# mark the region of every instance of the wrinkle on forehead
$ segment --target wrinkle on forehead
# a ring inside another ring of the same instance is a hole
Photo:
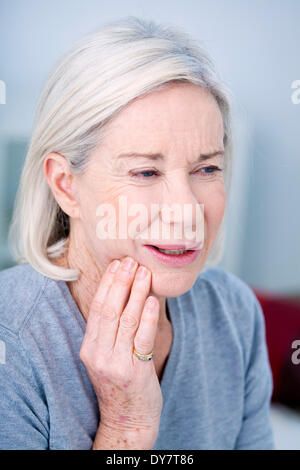
[[[109,123],[106,129],[105,136],[98,150],[98,156],[109,157],[106,162],[109,168],[120,153],[136,152],[141,153],[162,153],[169,157],[183,159],[189,164],[196,159],[199,153],[209,153],[219,149],[224,149],[223,142],[224,132],[222,114],[214,97],[207,91],[195,85],[187,84],[178,84],[136,99],[130,103]]]

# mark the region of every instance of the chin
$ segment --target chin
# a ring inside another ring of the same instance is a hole
[[[177,273],[158,273],[152,272],[152,281],[151,290],[153,295],[157,296],[170,298],[175,297],[182,295],[191,289],[197,278],[197,274],[189,272],[184,273],[181,271]]]

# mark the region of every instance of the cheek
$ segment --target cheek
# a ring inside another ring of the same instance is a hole
[[[209,230],[212,229],[218,230],[219,227],[223,219],[224,214],[226,206],[226,194],[224,185],[215,188],[215,190],[209,192],[209,194],[203,199],[204,207],[205,220],[207,224]]]
[[[119,200],[120,196],[127,196],[126,186],[119,183],[112,183],[108,178],[100,177],[96,179],[91,177],[82,187],[80,193],[80,211],[81,219],[83,224],[87,223],[93,225],[97,223],[99,219],[98,213],[100,213],[101,206],[108,208],[117,215],[118,213]]]
[[[148,218],[138,216],[141,213],[140,204],[146,209],[146,214],[150,213],[151,197],[143,193],[143,197],[141,197],[141,193],[137,187],[125,185],[119,182],[116,184],[110,184],[106,190],[102,188],[100,189],[89,190],[81,201],[81,221],[84,231],[88,234],[89,240],[94,239],[98,246],[100,241],[102,249],[104,246],[115,253],[129,246],[138,235],[145,230],[148,224]],[[141,224],[135,223],[131,223],[137,220],[142,220]],[[105,232],[105,237],[101,234]]]

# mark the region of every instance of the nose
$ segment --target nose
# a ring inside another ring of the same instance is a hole
[[[188,178],[185,174],[177,174],[170,183],[164,190],[159,214],[162,224],[170,227],[174,234],[179,234],[180,239],[199,241],[203,241],[204,219],[204,204],[198,201]]]

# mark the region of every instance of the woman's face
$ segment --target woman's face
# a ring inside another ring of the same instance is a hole
[[[226,196],[225,192],[224,173],[209,167],[224,168],[223,126],[222,115],[213,96],[197,86],[189,84],[172,84],[168,88],[154,92],[142,98],[136,99],[120,112],[107,128],[104,139],[92,155],[87,171],[83,174],[75,177],[79,206],[79,219],[72,220],[75,232],[79,228],[86,245],[99,266],[105,268],[111,260],[129,255],[139,263],[148,267],[152,273],[152,292],[157,296],[174,297],[182,294],[190,289],[198,276],[212,248],[224,215]],[[203,246],[195,259],[183,265],[170,264],[158,258],[145,245],[170,245],[192,243]],[[171,212],[169,218],[152,207],[161,208],[164,203],[170,208],[176,203],[179,210],[176,214]],[[204,230],[203,244],[195,230],[199,223],[201,213]],[[217,153],[207,160],[198,160],[199,155]],[[194,230],[194,239],[188,238],[187,229]],[[130,212],[138,202],[139,212]],[[182,234],[178,239],[178,228],[181,224]],[[102,223],[108,220],[109,213],[111,226]],[[133,153],[141,156],[119,156]],[[146,153],[157,156],[153,158],[146,157]],[[131,224],[139,218],[142,223]],[[202,212],[197,211],[197,206],[202,208]],[[106,231],[107,239],[100,227]],[[129,235],[128,226],[132,229]],[[152,230],[155,224],[156,232]]]

